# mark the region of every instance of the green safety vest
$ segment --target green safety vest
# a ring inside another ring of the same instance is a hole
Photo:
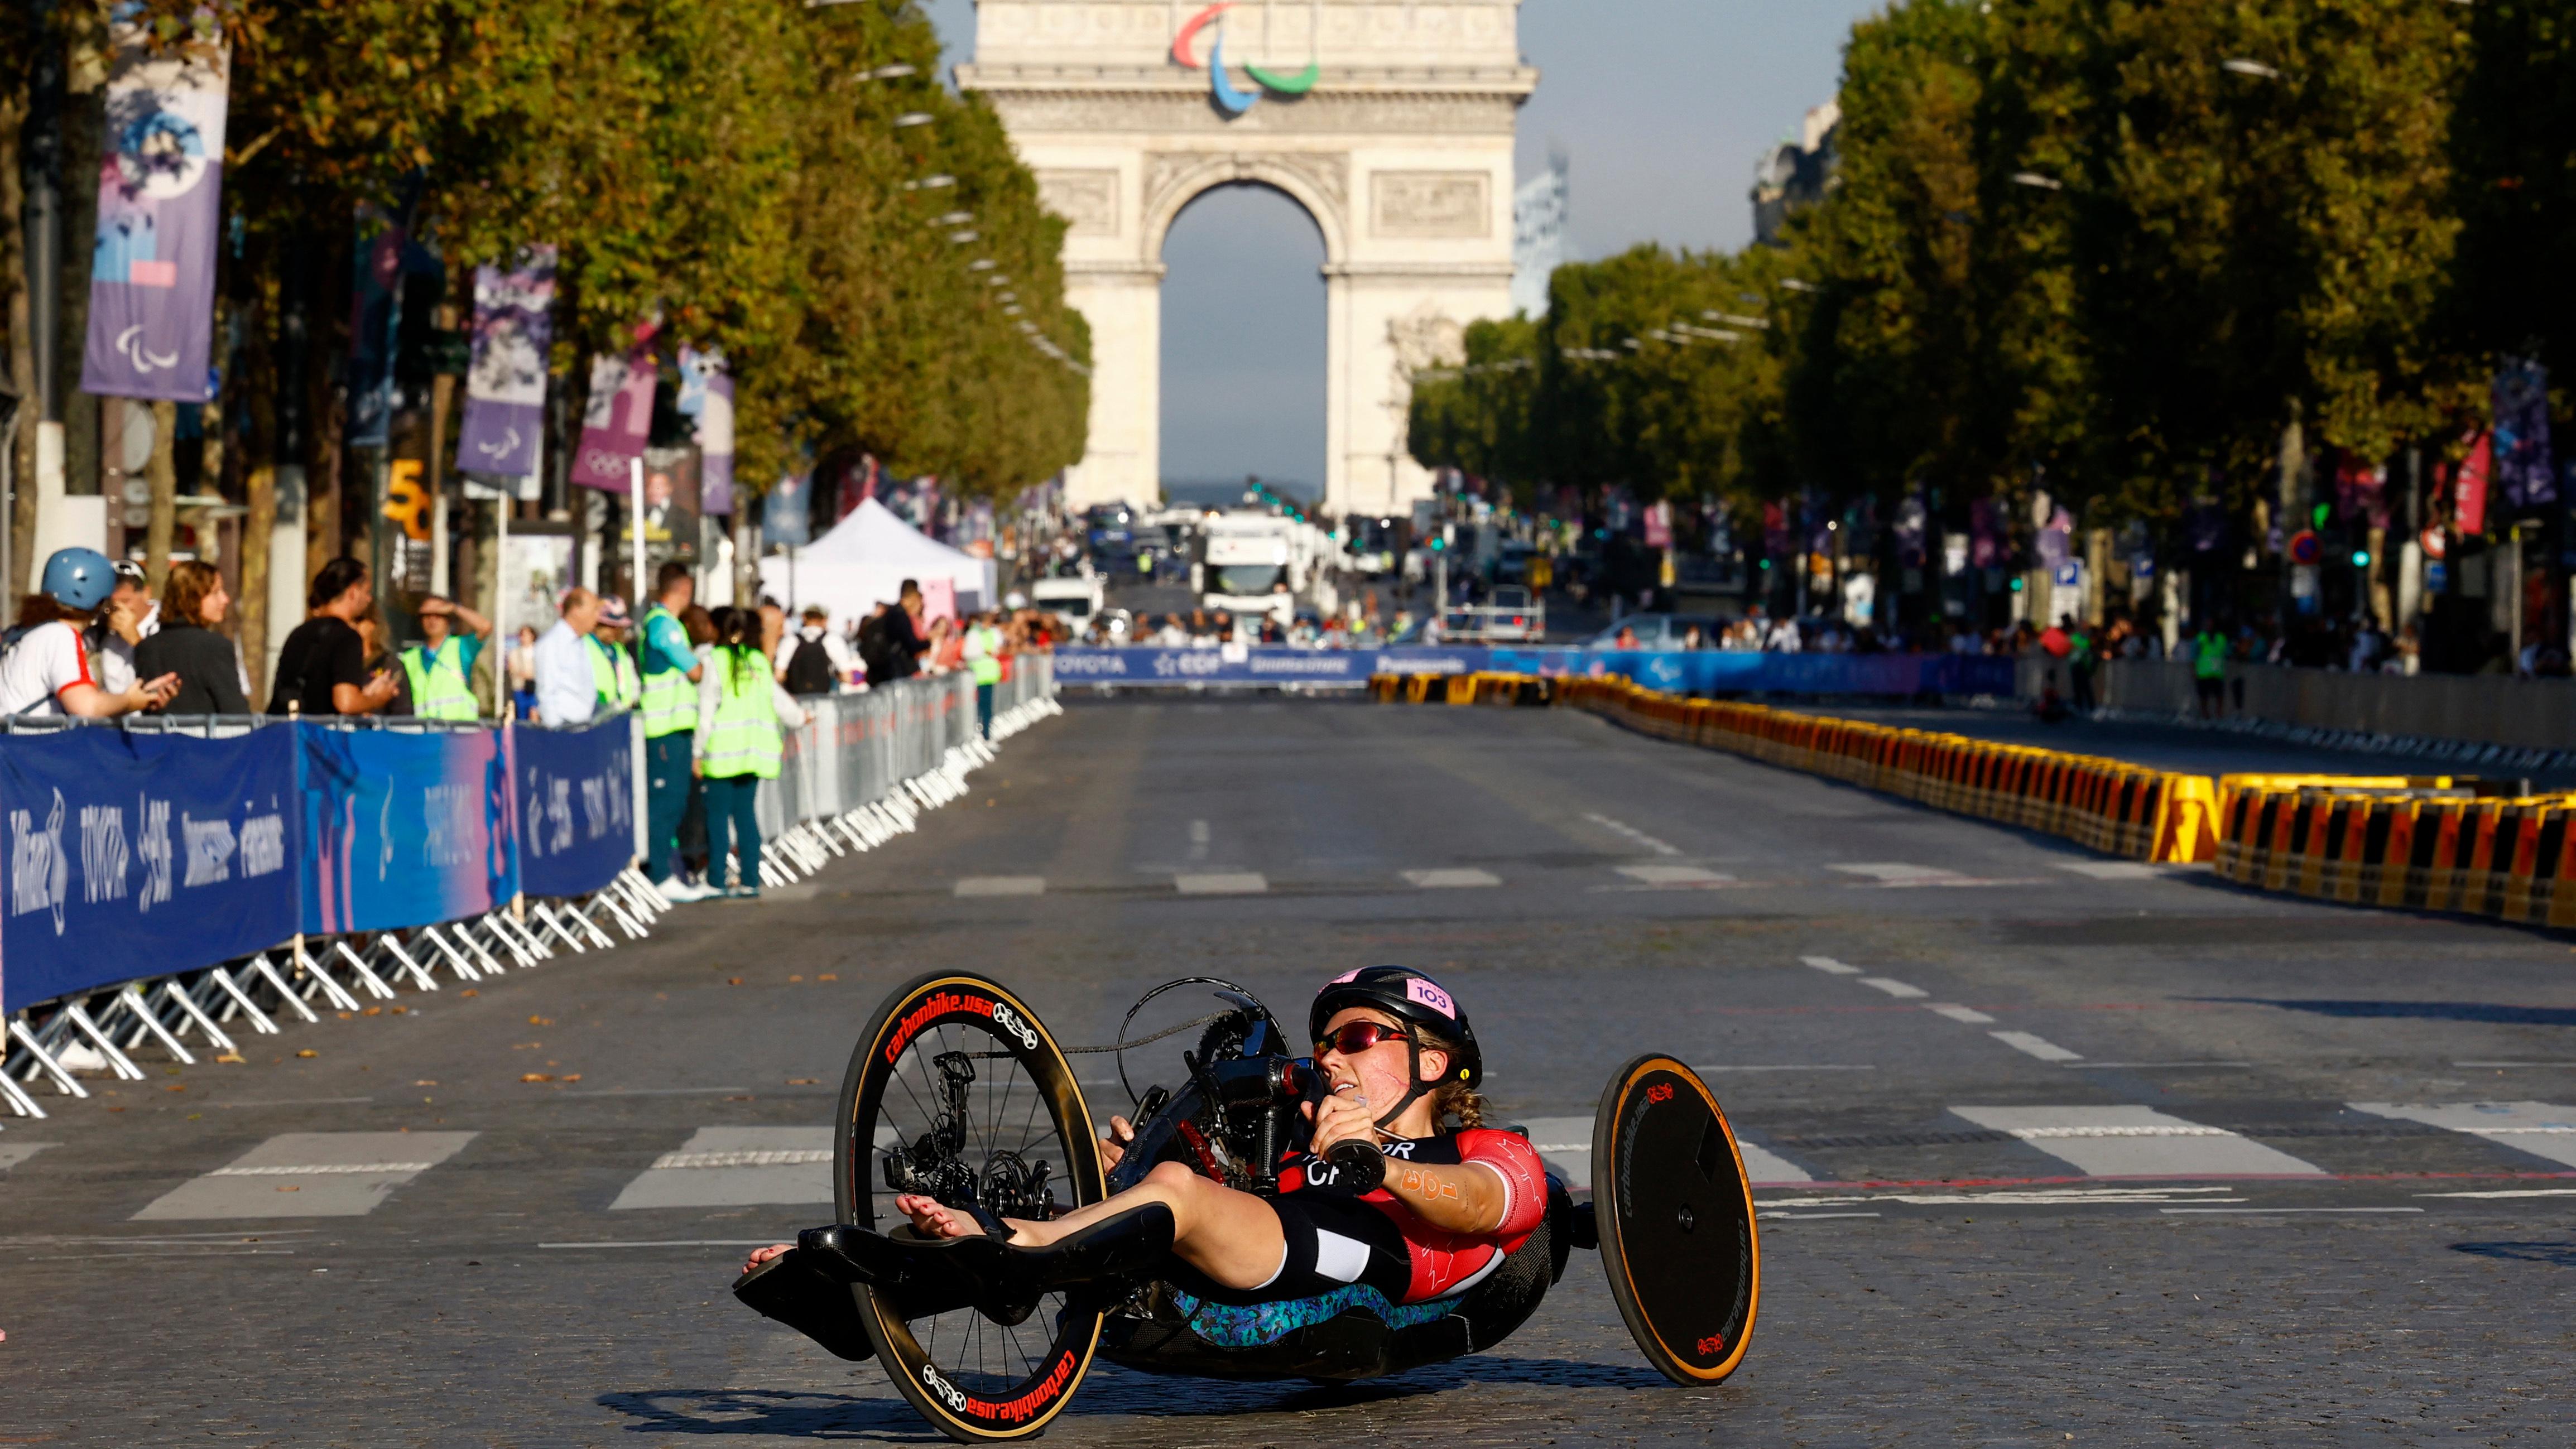
[[[635,678],[632,660],[623,649],[603,643],[594,634],[585,636],[591,647],[593,676],[599,707],[615,706],[634,707],[640,698],[640,682]]]
[[[677,620],[669,611],[658,604],[646,611],[642,644],[647,662],[642,684],[641,703],[645,738],[651,739],[695,730],[696,690],[684,670],[669,667],[657,672],[649,667],[653,659],[651,632],[655,617]]]
[[[704,742],[703,775],[707,778],[730,778],[751,775],[766,779],[778,777],[783,750],[773,694],[774,682],[766,656],[755,649],[731,646],[714,651],[705,667],[716,672],[720,693],[708,739]]]
[[[2211,679],[2223,677],[2228,643],[2223,637],[2213,633],[2204,633],[2195,639],[2194,669],[2196,678]]]
[[[408,680],[415,717],[467,721],[479,718],[479,707],[465,676],[461,638],[450,636],[433,653],[425,646],[414,646],[401,651],[399,658]]]
[[[970,631],[970,638],[979,641],[984,654],[969,661],[973,680],[978,686],[997,684],[1001,677],[1001,662],[998,654],[1004,640],[1000,631],[986,626],[980,626]]]

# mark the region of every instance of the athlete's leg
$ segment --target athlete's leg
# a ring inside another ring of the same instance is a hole
[[[1007,1219],[1013,1245],[1033,1247],[1049,1245],[1096,1223],[1153,1202],[1166,1205],[1174,1216],[1174,1253],[1201,1273],[1227,1288],[1248,1290],[1267,1284],[1279,1271],[1287,1245],[1278,1214],[1260,1197],[1229,1188],[1173,1162],[1156,1166],[1136,1188],[1047,1222]],[[927,1237],[961,1237],[982,1232],[973,1219],[926,1196],[905,1195],[895,1203]]]

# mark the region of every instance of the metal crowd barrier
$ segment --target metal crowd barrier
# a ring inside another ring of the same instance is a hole
[[[401,991],[438,992],[442,972],[462,986],[646,937],[669,905],[632,864],[588,896],[558,898],[527,896],[486,914],[419,927],[328,936],[300,934],[269,950],[191,970],[146,975],[30,1005],[10,1016],[0,1037],[0,1103],[21,1117],[47,1116],[32,1088],[49,1083],[58,1095],[87,1098],[81,1072],[103,1070],[127,1082],[145,1079],[133,1055],[151,1046],[188,1065],[208,1051],[218,1061],[239,1061],[242,1036],[279,1036],[285,1017],[316,1024],[325,1010],[344,1018],[402,1012]],[[790,733],[779,778],[760,791],[763,881],[783,885],[816,871],[828,858],[865,851],[916,828],[921,813],[964,795],[966,773],[994,758],[992,745],[1061,712],[1046,656],[1022,656],[996,691],[990,737],[978,727],[975,686],[964,675],[905,681],[861,694],[808,699],[808,724]],[[0,723],[0,734],[106,726],[222,739],[283,721],[281,717],[214,716],[112,723],[21,719]],[[346,720],[338,728],[431,731],[490,727],[462,722]]]

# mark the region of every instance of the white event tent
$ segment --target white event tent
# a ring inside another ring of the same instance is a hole
[[[919,532],[875,499],[869,499],[813,544],[759,561],[763,591],[795,610],[816,603],[829,610],[835,627],[865,615],[877,602],[895,602],[901,582],[912,578],[934,593],[936,580],[952,584],[959,611],[970,613],[992,605],[997,597],[995,563],[936,542]]]

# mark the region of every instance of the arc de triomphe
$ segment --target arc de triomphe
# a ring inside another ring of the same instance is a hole
[[[1538,81],[1519,55],[1515,0],[1016,0],[979,0],[974,61],[957,66],[958,84],[993,103],[1051,209],[1071,222],[1064,252],[1069,299],[1091,323],[1094,351],[1088,456],[1068,477],[1069,502],[1150,501],[1159,494],[1162,248],[1167,231],[1190,200],[1214,186],[1253,182],[1284,192],[1311,214],[1324,240],[1327,293],[1326,515],[1400,512],[1428,491],[1429,476],[1404,454],[1408,369],[1457,361],[1464,323],[1510,312],[1515,115]]]

